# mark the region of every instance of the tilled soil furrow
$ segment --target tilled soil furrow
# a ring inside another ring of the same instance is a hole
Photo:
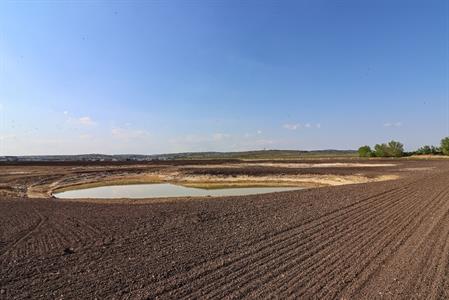
[[[104,235],[104,233],[98,228],[90,224],[82,219],[82,218],[74,216],[69,216],[68,214],[64,213],[61,212],[62,217],[63,216],[77,227],[82,227],[83,231],[89,232],[93,235],[91,236],[94,237]]]
[[[448,252],[444,250],[448,238],[449,230],[449,198],[447,192],[441,205],[428,215],[424,222],[416,229],[416,233],[403,244],[394,254],[399,258],[390,257],[382,266],[383,272],[383,276],[374,278],[364,289],[364,294],[374,284],[382,284],[383,288],[382,293],[393,296],[413,291],[417,297],[422,297],[430,293],[430,288],[435,285],[434,283],[440,281],[437,274],[437,270],[440,266],[444,266],[447,259]],[[421,272],[405,272],[404,265],[408,267],[421,270]]]
[[[443,190],[437,197],[430,200],[432,202],[430,206],[426,207],[420,212],[407,220],[405,225],[401,227],[401,229],[394,232],[393,233],[388,243],[377,245],[374,252],[374,258],[366,264],[360,265],[360,272],[356,273],[354,277],[356,279],[342,291],[340,295],[344,297],[350,297],[350,295],[357,293],[366,285],[368,281],[374,277],[379,270],[379,268],[405,241],[408,238],[412,235],[414,230],[432,210],[441,208],[441,204],[445,202],[445,197],[440,195],[444,192]],[[439,200],[439,202],[434,200]]]
[[[448,279],[447,273],[449,261],[449,234],[446,235],[446,241],[437,266],[434,267],[436,268],[435,275],[433,282],[429,286],[428,299],[447,299],[449,295],[449,290],[445,287],[445,283],[444,281]]]
[[[311,225],[309,221],[305,223],[297,226],[291,227],[275,234],[270,236],[264,236],[263,238],[255,240],[251,240],[240,245],[242,247],[250,247],[259,242],[267,242],[265,241],[271,238],[275,238],[282,235],[283,234],[287,234],[292,230],[296,230],[302,225]],[[213,259],[215,260],[219,260],[219,264],[218,265],[219,267],[223,266],[222,263],[225,259],[226,256],[228,257],[231,255],[226,255],[224,256],[218,256]],[[188,284],[188,281],[183,274],[182,276]],[[242,260],[246,258],[247,257],[246,255],[241,257]],[[314,227],[317,227],[323,224],[315,224],[316,226]],[[209,265],[209,261],[205,263]],[[279,241],[274,241],[273,244],[277,242]],[[383,194],[385,192],[383,192],[379,194]],[[364,200],[368,200],[368,197],[367,199]],[[396,189],[393,190],[396,191]],[[169,253],[166,254],[169,255]],[[317,220],[312,220],[315,221]]]
[[[359,252],[362,246],[366,246],[372,238],[376,238],[382,233],[382,229],[391,224],[398,219],[397,212],[409,206],[408,202],[401,205],[395,206],[395,210],[391,210],[390,207],[373,216],[362,216],[363,222],[353,223],[349,223],[349,229],[343,232],[334,241],[338,242],[338,249],[343,248],[344,244],[356,245],[348,251],[339,253],[335,253],[336,244],[332,244],[323,252],[315,256],[315,260],[309,260],[306,264],[298,265],[293,261],[290,263],[294,264],[295,271],[292,273],[288,268],[284,272],[284,277],[289,276],[287,281],[279,279],[270,283],[271,289],[275,290],[278,294],[290,287],[300,288],[307,284],[310,285],[314,279],[320,278],[319,273],[326,269],[327,266],[337,262],[344,262],[343,258]],[[388,219],[388,223],[383,223],[385,215]],[[312,281],[305,281],[304,278],[312,278]],[[380,228],[372,225],[382,225]],[[388,212],[387,216],[382,213]],[[375,232],[372,228],[376,228]]]
[[[381,231],[371,233],[372,229],[368,222],[374,220],[380,220],[382,217],[381,211],[373,215],[361,215],[361,221],[357,220],[357,222],[352,223],[353,220],[349,219],[347,224],[343,224],[342,227],[346,227],[344,231],[340,231],[338,235],[332,235],[329,237],[324,235],[316,240],[318,242],[323,241],[323,247],[310,249],[306,254],[302,254],[299,249],[295,249],[302,255],[295,255],[295,251],[292,256],[282,257],[282,261],[278,262],[275,270],[269,267],[264,268],[269,270],[267,278],[263,279],[263,276],[255,277],[248,281],[252,284],[252,288],[246,288],[242,293],[245,295],[264,285],[270,286],[274,291],[277,283],[278,288],[296,286],[307,273],[307,278],[317,278],[309,274],[323,266],[322,262],[326,261],[337,262],[341,261],[340,256],[334,252],[336,241],[339,247],[345,243],[355,244],[366,237],[369,232],[373,237]],[[392,210],[393,206],[383,210],[384,212]],[[280,294],[284,290],[280,289],[275,292]],[[353,236],[354,233],[360,233],[359,235]],[[301,283],[306,285],[306,282]],[[391,215],[393,217],[394,211]]]
[[[256,270],[269,270],[269,274],[272,275],[273,273],[273,271],[271,267],[264,266],[264,267],[256,265],[255,266],[251,266],[251,269]],[[263,285],[263,281],[262,283],[258,280],[256,280],[258,286],[262,286]],[[292,261],[292,257],[287,257],[286,256],[285,261]],[[260,277],[261,274],[256,274],[256,276]],[[239,278],[239,281],[242,282],[242,278]],[[281,259],[283,259],[282,255],[280,255]],[[248,281],[251,282],[251,279]],[[276,254],[278,254],[277,251]],[[280,263],[281,265],[283,264],[281,263]],[[228,278],[227,278],[225,279],[230,279]],[[242,286],[242,284],[239,285]]]
[[[42,215],[39,211],[35,209],[36,214],[38,215],[39,219],[38,223],[34,226],[25,234],[9,245],[4,250],[4,252],[0,254],[0,258],[7,256],[9,252],[13,251],[14,248],[21,242],[29,237],[44,224],[47,220],[47,218]]]
[[[292,230],[298,229],[298,226],[295,226],[279,233],[279,234],[271,236],[274,237],[283,233],[287,233]],[[214,259],[218,260],[217,259],[221,262],[218,264],[220,268],[221,267],[223,266],[222,261],[224,260],[223,257],[224,256],[220,256]],[[243,244],[244,245],[252,246],[254,244],[254,240]],[[185,281],[186,283],[191,282],[185,277],[187,276],[182,276],[182,277]],[[398,189],[395,189],[391,190],[386,192],[394,192],[395,191],[399,193],[399,191]],[[257,241],[255,242],[265,242],[266,239],[262,239]],[[240,258],[243,260],[247,256],[244,256]],[[133,241],[132,237],[130,240],[130,243],[134,242]],[[318,226],[315,226],[317,229],[320,224],[315,224]],[[381,194],[387,193],[385,192],[381,192],[383,193],[378,193]],[[122,255],[126,255],[126,253],[122,253]],[[302,224],[304,225],[308,225],[307,222],[306,224]],[[168,253],[165,255],[169,255],[169,251]],[[175,275],[177,276],[181,276],[182,275]],[[373,197],[369,197],[369,199],[371,198]],[[368,200],[368,197],[367,199],[364,200]],[[208,264],[209,262],[205,263]],[[315,221],[317,220],[312,220]]]
[[[431,295],[435,295],[435,299],[449,299],[449,245],[449,236],[445,248],[445,258],[444,258],[446,262],[444,265],[439,265],[438,268],[438,278],[442,278],[441,279],[435,282],[434,281],[433,287],[436,285],[440,287],[437,291],[436,291],[432,289],[431,294]]]
[[[444,270],[444,266],[447,264],[449,251],[449,209],[441,220],[442,222],[434,227],[436,232],[438,229],[439,237],[435,237],[429,244],[429,251],[427,251],[419,266],[423,270],[419,275],[417,274],[409,279],[409,283],[415,283],[403,289],[413,290],[415,294],[422,297],[426,296],[430,299],[435,299],[442,285]]]
[[[351,299],[398,298],[449,298],[449,161],[391,160],[395,167],[371,168],[356,168],[286,169],[281,166],[266,168],[236,164],[239,170],[225,170],[224,165],[217,172],[263,176],[285,173],[292,174],[358,174],[371,178],[383,175],[401,176],[399,180],[261,195],[200,199],[118,200],[102,200],[16,199],[4,192],[0,204],[0,253],[7,253],[0,256],[0,299],[47,298],[61,299],[110,298],[118,299],[177,298],[253,298]],[[113,175],[136,174],[138,166],[119,167],[86,165],[32,166],[33,177],[13,175],[1,180],[0,185],[14,184],[22,197],[25,186],[34,186],[37,192],[44,192],[59,180],[59,184],[75,183],[81,180],[96,180]],[[195,163],[195,174],[208,174],[210,169]],[[29,171],[26,167],[8,167],[7,172]],[[184,169],[167,162],[174,174]],[[157,163],[153,171],[161,170]],[[365,159],[364,163],[377,163]]]
[[[334,295],[329,296],[328,293],[335,293],[336,289],[333,287],[345,282],[350,282],[349,278],[353,277],[359,267],[368,261],[372,260],[374,258],[369,256],[370,252],[370,248],[374,248],[377,243],[383,244],[387,241],[395,238],[397,231],[388,232],[389,227],[398,228],[399,224],[393,224],[390,226],[383,227],[382,233],[376,237],[382,237],[382,239],[373,238],[369,239],[364,248],[361,248],[359,252],[362,254],[352,256],[346,258],[347,264],[340,268],[336,266],[329,266],[328,269],[333,270],[331,273],[324,274],[320,274],[322,277],[322,281],[315,281],[315,285],[319,286],[319,290],[314,290],[314,286],[302,292],[316,295],[325,298],[333,298]],[[417,217],[421,210],[426,209],[425,205],[417,206],[417,210],[411,207],[406,211],[412,211],[412,213],[404,216],[404,215],[399,216],[396,220],[403,221],[401,224],[403,224],[405,220],[409,220]],[[348,245],[341,248],[350,248],[350,245]],[[335,279],[337,274],[338,276],[338,280]],[[313,275],[312,273],[312,278],[317,278]],[[330,282],[325,279],[329,278]]]
[[[431,283],[437,281],[437,270],[441,260],[442,262],[448,253],[444,253],[444,248],[445,248],[449,233],[449,202],[446,194],[446,201],[442,207],[437,211],[443,215],[434,215],[431,217],[432,223],[428,222],[430,229],[420,235],[419,242],[413,241],[415,248],[410,251],[409,252],[410,257],[420,258],[419,260],[413,261],[409,261],[409,263],[415,263],[422,272],[419,274],[408,273],[401,277],[401,281],[405,282],[404,289],[411,290],[425,294],[426,294],[426,288],[431,286]]]
[[[290,264],[302,268],[312,267],[309,261],[316,257],[326,256],[333,248],[333,242],[337,241],[341,242],[341,238],[353,231],[355,226],[367,222],[367,215],[360,215],[354,219],[350,218],[342,219],[342,222],[347,221],[344,223],[339,223],[338,226],[332,225],[327,225],[334,230],[329,230],[325,226],[319,231],[308,237],[301,238],[286,245],[280,244],[275,246],[275,249],[269,249],[269,255],[257,261],[251,261],[246,265],[229,276],[223,277],[228,283],[218,287],[212,288],[213,294],[209,295],[212,297],[220,290],[227,290],[232,284],[231,280],[238,278],[241,283],[238,285],[242,288],[248,283],[259,288],[274,278],[288,272]],[[380,208],[376,207],[366,212],[369,218],[376,218],[380,213]],[[253,290],[249,287],[245,287],[245,291],[240,291],[239,293],[246,294]],[[389,210],[398,203],[391,203],[382,210]],[[260,273],[260,270],[266,270],[268,273]],[[220,285],[219,282],[217,284],[214,278],[214,285]],[[268,279],[263,278],[268,275]]]
[[[26,235],[30,231],[40,222],[40,216],[31,209],[31,211],[22,211],[9,215],[4,216],[1,218],[7,221],[0,226],[0,237],[4,240],[6,244],[6,248],[11,247],[11,245],[21,237]]]
[[[284,234],[288,234],[284,239],[280,240],[275,240],[268,244],[264,243],[260,247],[255,249],[251,249],[251,252],[243,256],[239,259],[232,261],[223,267],[228,267],[233,264],[243,261],[244,265],[248,264],[247,260],[254,254],[260,254],[267,253],[272,254],[276,252],[271,248],[275,246],[281,248],[283,247],[283,242],[288,241],[295,238],[297,234],[304,234],[303,230],[300,226],[294,229],[297,231],[289,230],[281,233]],[[311,227],[307,230],[315,230],[311,233],[316,233],[320,236],[322,228],[328,226],[328,223],[332,223],[335,222],[335,218],[330,218],[326,215],[326,219],[320,223],[319,222],[322,218],[313,221],[308,224],[304,224],[305,226],[310,225]],[[347,217],[358,216],[360,212],[351,206],[352,210],[344,213],[337,217],[343,218]],[[388,191],[390,193],[381,193],[379,197],[389,197],[393,191],[393,196],[397,194],[401,194],[405,188],[402,188],[398,190]],[[373,212],[378,208],[373,208],[370,206],[366,207],[363,207],[363,210],[368,210],[369,212]],[[381,200],[374,198],[369,198],[369,200],[375,199],[372,202],[380,202]],[[190,279],[189,283],[192,284],[192,278],[188,278]],[[222,273],[222,268],[217,269]],[[384,203],[384,205],[388,205],[390,203]],[[193,279],[197,281],[199,277]],[[210,272],[205,275],[206,276],[210,274]],[[184,279],[187,280],[187,278],[183,276]],[[372,201],[368,203],[371,205]],[[348,214],[352,212],[355,214]],[[178,283],[172,283],[175,285]],[[308,242],[306,240],[304,243]],[[298,241],[293,241],[294,243]],[[250,245],[253,247],[255,245]],[[265,251],[263,253],[260,251]]]

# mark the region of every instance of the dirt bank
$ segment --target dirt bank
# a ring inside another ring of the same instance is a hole
[[[267,161],[257,162],[239,162],[231,161],[227,163],[211,161],[202,163],[187,161],[181,164],[178,160],[171,165],[166,162],[161,163],[112,165],[95,164],[91,165],[55,164],[51,166],[31,165],[3,166],[4,171],[3,178],[7,180],[7,184],[0,185],[0,194],[11,196],[26,196],[32,198],[50,198],[54,192],[83,187],[87,187],[116,184],[153,183],[165,182],[197,187],[232,186],[291,186],[312,187],[371,182],[396,179],[400,163],[376,161],[357,162],[353,160],[349,161],[335,161],[301,161],[273,162]]]

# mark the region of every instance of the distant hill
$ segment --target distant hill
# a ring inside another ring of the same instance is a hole
[[[349,157],[357,155],[357,151],[353,150],[316,150],[312,151],[294,150],[261,150],[253,151],[231,152],[193,152],[147,155],[127,154],[115,155],[93,154],[67,155],[49,155],[27,156],[0,156],[0,161],[16,162],[35,162],[46,161],[50,162],[67,161],[128,161],[144,161],[167,160],[191,160],[214,159],[290,159],[310,157]]]
[[[357,151],[353,150],[316,150],[312,151],[296,150],[261,150],[253,151],[231,152],[204,152],[188,153],[172,154],[180,157],[175,157],[175,159],[291,159],[305,157],[336,157],[343,156],[341,157],[353,156],[357,156]]]

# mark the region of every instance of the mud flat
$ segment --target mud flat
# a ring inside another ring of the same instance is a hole
[[[214,168],[148,164],[143,166],[100,166],[85,168],[71,165],[59,166],[2,166],[0,178],[4,193],[0,200],[0,299],[49,298],[79,299],[84,298],[162,299],[195,298],[299,298],[340,299],[414,298],[449,299],[449,161],[399,160],[390,162],[395,166],[351,167],[321,167],[299,168],[272,166],[246,166]],[[103,200],[99,201],[64,201],[48,198],[33,199],[25,197],[29,186],[46,186],[58,181],[78,182],[78,178],[95,177],[100,173],[109,176],[150,172],[179,172],[193,176],[270,176],[274,174],[302,176],[318,175],[375,177],[394,174],[399,179],[248,196],[162,201]]]
[[[293,187],[312,187],[329,186],[390,180],[398,178],[398,167],[396,163],[377,161],[357,162],[352,161],[298,161],[271,162],[267,161],[243,162],[203,161],[197,162],[187,161],[183,163],[178,161],[167,164],[156,163],[137,165],[100,165],[66,166],[59,164],[51,168],[44,166],[23,167],[15,169],[10,167],[5,170],[5,178],[11,178],[10,182],[16,185],[16,193],[8,186],[0,186],[0,194],[21,195],[33,198],[51,197],[55,193],[76,189],[113,185],[141,184],[150,183],[168,183],[197,188],[256,187],[268,186]]]

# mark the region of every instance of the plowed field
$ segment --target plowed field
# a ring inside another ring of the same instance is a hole
[[[72,201],[5,196],[0,199],[0,299],[49,298],[79,299],[108,298],[138,299],[221,298],[298,298],[337,299],[412,298],[449,299],[449,161],[407,161],[403,160],[390,172],[401,175],[397,180],[311,189],[262,195],[200,199],[112,201]],[[33,180],[16,174],[2,177],[3,186]],[[385,174],[387,167],[367,170],[370,175]],[[337,172],[351,173],[346,169]],[[360,173],[358,168],[351,172]]]

